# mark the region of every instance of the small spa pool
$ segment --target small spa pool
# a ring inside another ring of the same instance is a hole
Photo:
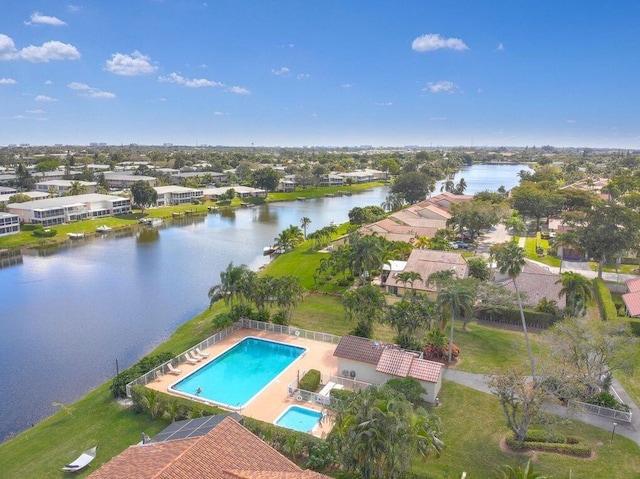
[[[318,425],[322,417],[322,413],[316,410],[294,405],[286,409],[278,418],[275,422],[276,425],[302,432],[309,433]]]

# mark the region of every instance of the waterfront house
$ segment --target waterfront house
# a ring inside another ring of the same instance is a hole
[[[267,197],[267,190],[244,186],[234,185],[232,186],[228,186],[213,188],[205,188],[203,191],[205,199],[216,199],[226,194],[228,190],[233,189],[236,197],[242,198],[263,197]]]
[[[0,236],[4,236],[17,233],[20,231],[20,218],[18,215],[10,213],[0,212]]]
[[[199,189],[190,188],[179,186],[171,185],[169,186],[163,186],[155,187],[157,194],[156,206],[161,206],[178,205],[198,201],[203,199],[203,190]]]
[[[189,172],[183,172],[175,174],[172,174],[172,184],[183,184],[189,181],[195,181],[198,183],[205,183],[210,185],[217,184],[226,184],[229,180],[228,174],[224,173],[209,171],[193,171]]]
[[[131,213],[131,199],[122,197],[98,194],[90,194],[62,197],[31,201],[20,203],[14,203],[7,205],[7,212],[20,216],[20,222],[40,224],[44,226],[49,226],[92,218],[97,218],[119,214],[126,214]]]
[[[442,364],[422,358],[420,353],[403,350],[395,345],[356,336],[347,335],[342,337],[335,350],[333,356],[338,357],[338,371],[341,376],[372,384],[380,385],[393,378],[403,378],[410,377],[418,380],[425,390],[423,397],[427,402],[435,403],[438,396],[442,381]]]

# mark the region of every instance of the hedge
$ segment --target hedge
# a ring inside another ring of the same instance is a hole
[[[520,309],[507,309],[491,314],[479,308],[475,313],[477,318],[482,320],[515,325],[521,325]],[[553,314],[529,310],[524,310],[525,319],[527,326],[535,328],[545,329],[550,327],[561,318]]]
[[[308,391],[314,392],[317,390],[321,380],[321,372],[315,369],[311,369],[300,379],[299,384],[299,388]]]
[[[640,336],[640,319],[631,318],[627,321],[629,321],[630,328],[632,332],[635,336]]]
[[[611,296],[611,294],[604,281],[598,278],[593,278],[593,284],[597,301],[600,309],[601,318],[604,320],[614,320],[618,318],[616,306]]]
[[[513,438],[507,438],[506,443],[508,447],[515,451],[525,451],[531,449],[539,451],[560,453],[580,457],[590,457],[592,452],[590,447],[579,443],[536,442],[531,441],[521,442],[518,441]]]
[[[145,356],[132,366],[119,373],[114,379],[110,387],[113,397],[120,398],[126,397],[126,384],[142,376],[156,367],[170,360],[175,356],[170,352],[165,352],[154,355]]]

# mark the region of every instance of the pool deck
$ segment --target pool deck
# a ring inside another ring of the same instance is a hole
[[[321,406],[300,401],[288,396],[287,386],[297,377],[299,371],[314,369],[320,370],[323,374],[328,373],[338,374],[338,360],[332,355],[337,345],[297,337],[268,332],[249,329],[242,329],[203,351],[209,353],[209,357],[194,366],[183,362],[177,367],[183,372],[179,375],[167,374],[148,384],[147,387],[174,395],[168,388],[172,384],[205,365],[214,358],[218,356],[247,337],[254,337],[266,339],[307,348],[306,353],[295,361],[282,373],[251,400],[243,409],[238,412],[249,417],[272,423],[291,405],[297,405],[322,411]],[[332,423],[329,419],[321,422],[313,431],[313,436],[324,437],[331,429]]]

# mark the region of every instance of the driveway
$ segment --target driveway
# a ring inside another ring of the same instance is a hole
[[[510,241],[511,237],[508,233],[507,229],[504,224],[500,223],[486,233],[479,239],[477,244],[476,253],[484,257],[489,257],[489,249],[492,245]]]

